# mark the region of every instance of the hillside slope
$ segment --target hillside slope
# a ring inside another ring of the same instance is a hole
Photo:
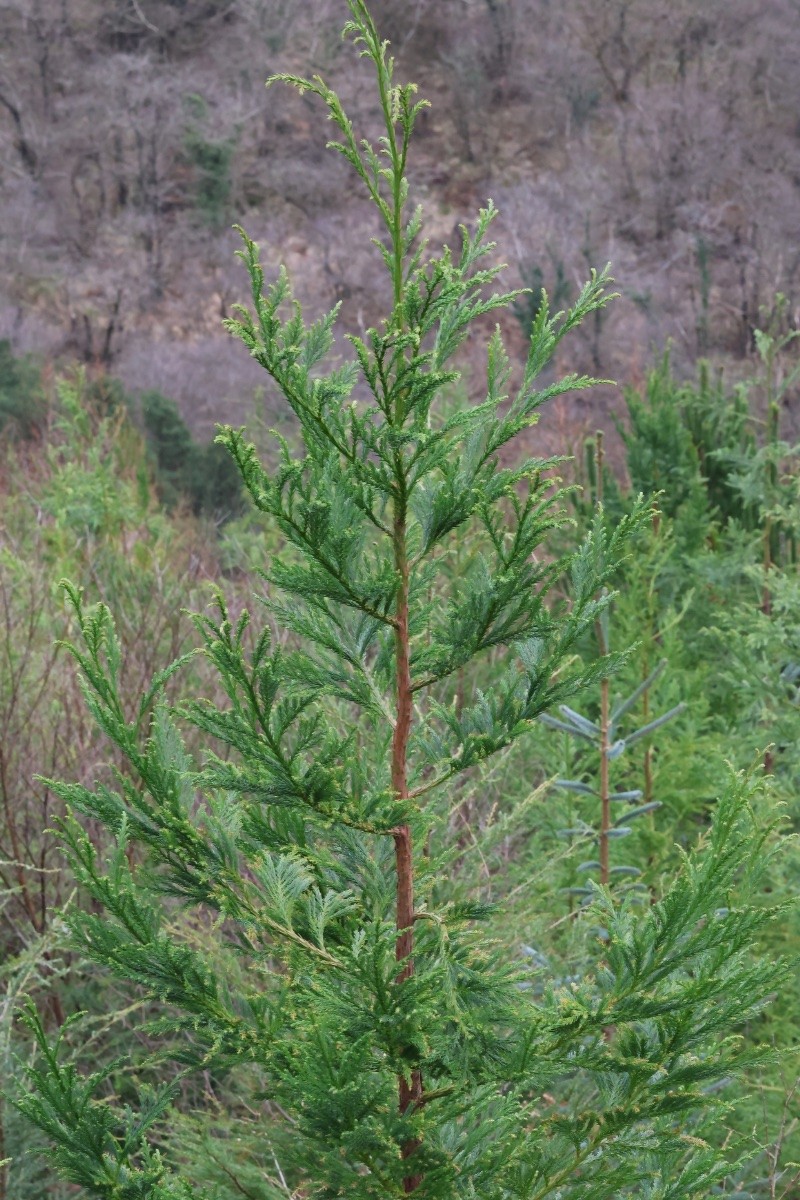
[[[300,297],[315,310],[341,299],[343,329],[360,330],[384,309],[380,256],[368,244],[376,229],[345,167],[323,148],[329,128],[317,103],[262,84],[274,70],[316,69],[338,88],[358,125],[369,133],[374,123],[372,87],[338,34],[347,12],[343,0],[8,0],[0,12],[4,48],[0,54],[0,330],[19,350],[82,358],[116,374],[132,389],[157,388],[175,397],[194,430],[206,434],[216,419],[245,419],[265,381],[220,328],[221,318],[245,290],[230,224],[240,220],[265,247],[268,262],[286,261]],[[800,4],[792,0],[499,0],[376,0],[373,10],[397,50],[399,73],[417,80],[433,106],[423,120],[411,170],[433,237],[448,241],[490,195],[502,210],[496,233],[512,284],[546,285],[557,302],[574,295],[589,266],[612,261],[623,299],[572,351],[571,366],[638,383],[654,349],[672,339],[678,365],[706,354],[733,366],[752,351],[752,332],[779,289],[788,295],[791,321],[800,305]],[[596,418],[573,399],[547,419],[575,426]],[[522,351],[525,303],[506,328],[513,351]],[[481,387],[476,362],[470,386]]]

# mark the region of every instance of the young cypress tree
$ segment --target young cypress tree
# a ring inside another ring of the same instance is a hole
[[[54,1047],[34,1011],[27,1018],[42,1052],[19,1108],[53,1140],[53,1160],[66,1177],[104,1200],[170,1200],[229,1195],[484,1200],[640,1196],[675,1200],[708,1195],[727,1162],[703,1137],[716,1083],[744,1061],[731,1028],[761,1008],[781,971],[753,955],[753,942],[771,913],[747,901],[768,854],[772,823],[753,819],[748,785],[735,782],[720,802],[714,828],[660,901],[642,915],[600,891],[581,928],[597,965],[580,983],[548,983],[537,1000],[523,959],[511,961],[479,931],[488,910],[477,885],[471,903],[450,897],[445,797],[452,781],[523,736],[540,714],[614,668],[613,655],[585,671],[573,654],[608,601],[601,597],[639,513],[608,535],[601,520],[576,554],[553,562],[544,541],[563,516],[540,459],[508,467],[505,447],[530,426],[547,398],[593,382],[576,376],[539,388],[536,380],[563,336],[606,303],[607,273],[593,274],[569,312],[552,314],[543,296],[517,387],[498,330],[489,341],[485,400],[442,417],[436,401],[457,376],[450,361],[476,319],[512,302],[514,294],[486,293],[498,275],[487,234],[495,211],[489,203],[457,253],[427,254],[419,211],[408,214],[407,154],[419,105],[412,87],[394,84],[391,59],[362,0],[351,0],[347,29],[375,68],[385,132],[377,147],[357,139],[336,95],[318,78],[280,77],[323,100],[342,140],[332,143],[358,174],[386,228],[378,243],[393,291],[389,316],[353,343],[356,361],[324,372],[336,311],[307,326],[284,273],[265,291],[257,246],[242,233],[253,304],[227,324],[276,382],[300,423],[301,452],[284,444],[278,469],[267,475],[241,432],[221,431],[255,505],[276,523],[288,547],[267,569],[269,625],[251,634],[247,612],[235,618],[219,597],[217,618],[197,617],[204,652],[217,668],[227,704],[201,699],[175,714],[159,701],[160,686],[181,664],[165,669],[131,715],[121,695],[119,648],[110,612],[66,585],[83,641],[74,650],[90,709],[128,765],[114,788],[50,784],[73,810],[60,831],[77,879],[96,904],[68,916],[76,946],[158,1009],[127,1061],[82,1076],[69,1059],[70,1028]],[[193,1164],[169,1147],[169,1111],[192,1072],[242,1098],[241,1135],[260,1140],[264,1170],[239,1185],[236,1141],[222,1139],[217,1150],[233,1186],[202,1190]],[[467,535],[483,542],[461,579],[449,570],[454,543]],[[209,738],[203,764],[191,761],[177,727],[185,719]],[[104,858],[76,817],[77,811],[109,829],[114,845]],[[462,680],[477,661],[490,682],[470,698]],[[555,584],[570,579],[570,604],[556,601]]]

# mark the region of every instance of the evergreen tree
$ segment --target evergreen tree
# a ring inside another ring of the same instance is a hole
[[[46,405],[43,392],[40,368],[31,356],[17,357],[13,354],[10,342],[6,339],[0,339],[0,434],[6,434],[10,430],[12,436],[31,438],[36,436],[46,416]]]
[[[198,445],[194,440],[174,401],[154,390],[142,395],[141,410],[146,438],[154,458],[157,487],[162,502],[170,509],[182,498],[189,503],[195,515],[206,515],[219,520],[226,520],[241,513],[243,499],[240,475],[230,455],[219,444]]]
[[[302,450],[283,445],[278,468],[268,475],[241,432],[221,431],[255,505],[275,522],[288,546],[269,566],[265,596],[271,624],[256,633],[219,598],[216,617],[195,620],[228,702],[201,699],[175,714],[158,697],[179,662],[160,674],[132,714],[121,693],[119,645],[110,612],[66,585],[82,640],[74,649],[89,707],[126,764],[114,787],[50,783],[71,810],[60,831],[77,880],[94,904],[67,914],[75,946],[146,1000],[150,1016],[128,1059],[82,1075],[68,1058],[72,1025],[53,1046],[35,1011],[27,1019],[42,1053],[18,1107],[51,1138],[53,1160],[67,1178],[104,1200],[172,1200],[219,1196],[541,1200],[637,1196],[673,1200],[707,1196],[729,1164],[703,1137],[722,1110],[716,1087],[746,1061],[732,1029],[761,1008],[783,972],[754,954],[754,942],[774,914],[751,900],[770,851],[773,822],[746,782],[733,782],[718,803],[713,828],[657,903],[642,913],[597,887],[579,928],[594,967],[582,980],[530,989],[530,965],[509,958],[480,931],[488,911],[478,886],[466,902],[450,890],[446,811],[449,785],[525,735],[540,714],[615,668],[613,654],[584,669],[574,655],[609,601],[602,593],[644,511],[638,507],[610,534],[599,518],[578,552],[553,561],[545,541],[563,517],[543,460],[507,466],[509,443],[529,429],[547,398],[593,382],[575,375],[540,388],[536,380],[564,335],[607,303],[607,273],[593,274],[570,310],[553,314],[543,295],[517,386],[498,330],[489,342],[485,401],[442,417],[436,400],[457,375],[450,362],[474,321],[513,302],[514,294],[496,293],[490,203],[457,252],[427,253],[419,211],[408,214],[407,153],[421,102],[393,80],[393,63],[362,0],[350,0],[349,32],[375,68],[385,132],[377,147],[358,141],[336,95],[318,78],[280,77],[322,100],[340,134],[334,146],[353,167],[383,220],[385,235],[378,243],[393,288],[389,316],[353,343],[356,361],[325,371],[336,311],[307,326],[284,273],[265,291],[257,246],[242,233],[253,303],[228,323],[278,385],[300,423]],[[236,1140],[221,1131],[216,1155],[235,1186],[227,1191],[172,1147],[164,1124],[195,1076],[228,1084],[242,1099],[248,1136],[260,1138],[261,1168],[239,1184]],[[178,728],[184,719],[205,733],[209,747],[202,765],[190,760]],[[483,544],[459,578],[450,571],[454,545],[467,535]],[[110,830],[114,846],[103,856],[75,813]],[[474,666],[489,682],[469,695]],[[567,575],[571,602],[557,599]]]

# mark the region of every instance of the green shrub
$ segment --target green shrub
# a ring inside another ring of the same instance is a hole
[[[187,503],[193,513],[224,521],[240,513],[243,506],[243,495],[240,477],[234,463],[221,447],[212,443],[206,446],[196,444],[174,401],[155,391],[144,393],[141,400],[141,412],[147,440],[154,460],[158,493],[166,508],[172,508],[181,500]]]
[[[214,229],[221,229],[228,221],[231,203],[231,164],[236,144],[234,139],[209,139],[197,127],[189,127],[184,136],[184,153],[193,170],[194,179],[193,194],[194,205],[205,223]]]
[[[28,438],[36,436],[45,417],[47,409],[40,369],[32,356],[14,356],[9,340],[0,340],[0,433],[7,430],[13,436]]]

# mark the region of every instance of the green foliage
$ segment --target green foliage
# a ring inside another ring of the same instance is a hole
[[[581,986],[550,984],[540,1002],[531,1005],[519,971],[509,972],[464,922],[478,913],[444,907],[422,939],[411,1010],[395,981],[394,930],[379,914],[386,901],[384,880],[364,853],[364,839],[342,832],[318,847],[291,837],[291,827],[253,801],[208,808],[190,819],[192,790],[176,733],[162,713],[144,747],[136,747],[136,729],[119,715],[115,692],[118,652],[106,610],[85,614],[72,592],[88,647],[81,657],[90,705],[118,745],[125,745],[149,795],[133,784],[121,795],[57,785],[79,808],[103,817],[118,833],[118,848],[104,869],[81,826],[69,820],[62,830],[76,875],[107,914],[71,913],[72,935],[88,956],[178,1011],[153,1028],[178,1038],[171,1055],[216,1075],[228,1064],[269,1066],[269,1100],[293,1116],[286,1150],[326,1191],[343,1187],[358,1196],[395,1194],[403,1168],[395,1147],[406,1132],[400,1116],[391,1117],[393,1080],[420,1007],[427,1018],[414,1037],[431,1070],[431,1100],[412,1123],[415,1136],[425,1136],[426,1195],[522,1195],[623,1196],[662,1180],[660,1196],[699,1196],[727,1167],[701,1138],[723,1110],[705,1088],[748,1061],[727,1033],[733,1024],[757,1014],[783,971],[752,959],[752,939],[776,913],[747,901],[768,866],[771,819],[749,809],[753,787],[734,782],[718,805],[713,831],[660,902],[642,916],[598,893],[583,936],[599,922],[605,929],[603,963]],[[29,1072],[37,1090],[18,1102],[22,1110],[55,1140],[58,1166],[95,1196],[183,1195],[143,1138],[168,1101],[167,1092],[144,1098],[143,1112],[116,1115],[96,1094],[104,1076],[84,1078],[63,1067],[34,1016],[31,1020],[46,1061]],[[209,973],[206,961],[154,901],[158,892],[204,899],[230,926],[220,948],[259,964],[250,985],[233,992]],[[130,830],[151,846],[157,891],[131,874],[126,852]],[[358,897],[341,885],[340,843],[368,883]],[[542,1119],[541,1094],[556,1089],[585,1100]],[[256,981],[275,959],[286,964],[266,994]],[[602,1152],[608,1178],[585,1177],[581,1165]],[[253,867],[249,877],[236,868],[245,849]],[[534,1121],[538,1136],[519,1136]]]
[[[10,342],[4,339],[0,341],[0,432],[7,430],[14,436],[25,438],[33,437],[39,428],[46,412],[40,369],[31,356],[18,357],[13,354]]]
[[[626,463],[633,493],[658,494],[660,506],[666,516],[679,522],[676,535],[692,549],[696,549],[707,532],[708,512],[707,497],[700,471],[701,451],[686,418],[684,399],[686,392],[678,388],[671,374],[669,359],[666,354],[648,378],[645,395],[640,397],[631,388],[625,391],[628,426],[617,423],[626,451]]]
[[[166,503],[174,504],[184,487],[193,447],[191,433],[180,415],[175,402],[158,392],[151,391],[143,394],[141,401],[141,414],[148,443],[154,454],[160,482],[162,495]]]
[[[562,338],[607,305],[608,272],[593,273],[570,308],[553,313],[544,294],[532,324],[526,359],[515,381],[499,328],[488,344],[485,398],[452,410],[453,358],[475,321],[512,304],[517,294],[498,291],[490,202],[456,249],[428,252],[419,211],[408,213],[408,146],[420,108],[412,87],[394,84],[392,61],[362,0],[349,0],[348,32],[375,69],[384,133],[376,145],[357,138],[337,96],[320,78],[280,77],[323,101],[338,134],[332,145],[351,165],[377,210],[392,302],[388,314],[352,342],[355,360],[330,363],[336,310],[306,324],[285,270],[266,288],[257,245],[241,232],[252,301],[226,323],[279,387],[300,428],[268,472],[241,431],[220,432],[253,501],[286,541],[264,571],[267,623],[254,630],[247,610],[218,596],[215,613],[195,616],[204,662],[216,676],[194,700],[170,704],[170,691],[189,654],[156,672],[136,703],[127,695],[124,647],[108,606],[86,603],[79,587],[64,584],[79,639],[71,647],[87,709],[110,744],[115,769],[99,780],[47,781],[63,808],[58,835],[86,904],[64,913],[73,951],[105,972],[147,1015],[123,1056],[79,1069],[72,1050],[83,1018],[66,1023],[56,1041],[34,1008],[25,1021],[38,1055],[23,1067],[30,1088],[12,1102],[46,1137],[61,1177],[105,1200],[186,1200],[230,1194],[441,1200],[613,1200],[701,1200],[748,1151],[713,1135],[728,1118],[724,1083],[766,1056],[737,1036],[742,1022],[755,1022],[788,975],[780,962],[757,952],[782,907],[763,903],[760,888],[775,855],[777,824],[769,799],[747,778],[733,777],[717,800],[712,823],[644,910],[598,887],[574,921],[570,974],[531,969],[492,929],[482,866],[472,873],[445,817],[457,792],[536,734],[542,714],[596,684],[627,663],[604,642],[593,662],[578,655],[607,618],[611,587],[652,511],[635,500],[613,529],[598,514],[576,548],[551,553],[568,520],[547,459],[510,460],[548,399],[595,382],[584,375],[539,382]],[[177,479],[189,448],[167,403],[151,401],[153,428],[166,430],[164,469]],[[503,820],[518,828],[530,807],[507,795]],[[209,1121],[198,1121],[199,1083],[207,1088]],[[616,710],[620,720],[642,694],[641,688]]]
[[[615,882],[632,891],[642,889],[643,884],[629,882],[642,874],[641,868],[630,862],[608,866],[608,841],[626,838],[634,832],[630,825],[660,809],[663,802],[646,795],[643,787],[609,789],[609,769],[630,747],[643,740],[647,740],[668,721],[681,714],[686,706],[681,704],[631,729],[629,714],[648,693],[666,666],[663,658],[656,668],[628,695],[620,699],[608,713],[604,713],[599,722],[588,718],[566,705],[560,705],[558,718],[546,713],[542,719],[547,726],[589,744],[594,761],[583,755],[584,768],[577,779],[557,779],[555,786],[595,803],[579,825],[560,830],[561,836],[579,838],[592,844],[599,843],[609,883]],[[603,861],[589,860],[578,866],[578,873],[583,876],[604,872]],[[594,895],[592,887],[584,883],[568,889],[570,894],[586,900]]]
[[[755,432],[758,422],[748,394],[754,387],[742,384],[730,391],[706,361],[699,364],[697,382],[680,384],[673,375],[667,353],[649,376],[644,395],[626,389],[627,423],[617,422],[626,449],[626,462],[633,495],[658,493],[663,514],[676,522],[676,534],[690,552],[696,552],[714,524],[725,526],[734,523],[747,531],[757,528],[768,506],[766,490],[780,462],[784,461],[791,448],[776,437],[768,438],[760,448]],[[763,354],[769,353],[762,337]]]
[[[43,508],[53,519],[51,531],[54,556],[60,557],[66,550],[68,540],[77,547],[84,543],[98,548],[105,543],[115,543],[125,527],[136,527],[148,519],[149,495],[141,489],[130,464],[141,452],[140,440],[122,408],[100,415],[93,405],[83,374],[77,371],[73,378],[61,380],[58,385],[58,405],[52,416],[56,437],[48,448],[50,472],[42,497]]]
[[[231,176],[231,164],[236,145],[236,138],[209,138],[203,131],[202,124],[207,114],[207,108],[202,96],[188,96],[186,106],[196,120],[186,128],[183,141],[184,154],[193,171],[193,198],[195,207],[205,223],[213,229],[220,229],[225,225],[230,211],[232,183]]]
[[[209,516],[219,522],[224,522],[241,513],[244,506],[244,498],[240,476],[232,459],[220,445],[213,442],[204,446],[195,446],[192,458],[192,473],[189,492],[193,502],[193,511],[198,515]]]
[[[214,442],[204,447],[196,444],[174,401],[152,390],[144,394],[141,400],[141,412],[147,440],[155,460],[158,489],[161,500],[170,509],[182,499],[187,499],[195,515],[206,515],[219,520],[229,519],[242,511],[242,492],[240,478],[230,458]]]
[[[115,1018],[120,1003],[106,980],[64,945],[63,910],[70,904],[83,902],[49,828],[61,811],[60,801],[33,773],[34,764],[41,772],[90,783],[98,777],[113,779],[101,733],[81,704],[69,658],[56,642],[68,633],[68,617],[54,578],[66,572],[83,577],[92,595],[113,604],[119,628],[124,704],[135,704],[157,664],[181,653],[191,638],[191,623],[182,608],[205,602],[204,576],[214,571],[215,543],[206,530],[178,510],[169,518],[156,504],[144,440],[132,421],[122,389],[106,380],[87,381],[79,372],[60,382],[57,395],[48,398],[48,416],[34,444],[7,439],[0,443],[0,731],[0,1077],[9,1097],[0,1104],[0,1158],[12,1160],[0,1172],[0,1193],[8,1200],[60,1199],[74,1193],[34,1151],[45,1141],[10,1103],[24,1083],[16,1062],[31,1060],[30,1037],[14,1018],[14,1008],[32,996],[39,1003],[47,1028],[60,1024],[66,1012],[90,1008],[93,1012],[65,1051],[95,1065],[115,1059],[133,1028],[129,1005]],[[167,687],[173,701],[184,689],[213,695],[213,683],[196,657],[180,678],[174,676]],[[240,587],[250,596],[253,581],[243,577]],[[104,834],[94,827],[96,845],[104,845]],[[124,1078],[116,1080],[122,1096],[128,1095]]]
[[[627,472],[635,488],[660,491],[651,529],[641,531],[616,580],[620,595],[614,606],[618,638],[641,643],[620,672],[627,687],[637,686],[663,655],[670,667],[656,684],[660,708],[690,703],[684,717],[660,731],[654,753],[625,778],[624,787],[642,787],[643,778],[651,779],[645,795],[663,802],[644,838],[636,828],[626,844],[631,863],[649,880],[670,862],[670,844],[688,845],[703,813],[710,810],[723,760],[746,766],[761,757],[773,793],[783,801],[793,829],[797,829],[799,707],[797,702],[798,610],[795,551],[798,515],[797,448],[782,439],[778,418],[783,399],[796,378],[795,341],[779,299],[771,328],[755,336],[760,360],[753,377],[731,389],[702,362],[695,384],[678,384],[664,359],[650,379],[645,397],[628,396],[630,419],[624,431]],[[736,1174],[736,1186],[755,1197],[786,1186],[799,1149],[796,1134],[784,1118],[793,1093],[794,1067],[785,1076],[768,1067],[751,1075],[754,1092],[737,1119],[739,1129],[759,1128],[764,1149],[758,1162]],[[781,998],[758,1026],[765,1036],[784,1044],[796,1038],[792,1001]],[[772,896],[792,895],[797,851],[789,839],[785,861],[767,885]],[[560,760],[545,748],[545,762],[554,775],[580,779],[581,754],[563,755]],[[798,930],[795,916],[785,920],[770,940],[797,961]],[[562,803],[546,834],[587,814],[577,803],[570,810]],[[612,510],[623,513],[636,496],[610,488]],[[570,875],[571,856],[553,877],[562,886],[581,886],[583,881]],[[584,526],[589,519],[589,505],[575,508]]]
[[[19,1008],[34,994],[46,994],[54,985],[62,987],[66,973],[63,963],[58,960],[57,952],[64,938],[49,930],[45,935],[29,937],[27,944],[17,953],[0,956],[0,981],[4,989],[0,1003],[0,1064],[5,1094],[0,1097],[0,1188],[3,1197],[63,1196],[66,1191],[51,1180],[42,1152],[45,1148],[44,1138],[33,1130],[12,1102],[24,1089],[17,1062],[20,1046],[15,1036],[15,1017]],[[0,911],[6,920],[12,916],[11,898],[3,887],[0,891]]]
[[[513,301],[511,308],[525,335],[529,334],[532,325],[536,319],[543,301],[543,291],[545,287],[545,273],[539,265],[527,264],[520,267],[520,272],[526,290]],[[561,259],[557,257],[550,251],[550,273],[553,279],[552,289],[552,306],[557,309],[570,302],[572,291],[571,285],[566,275],[565,265]]]

